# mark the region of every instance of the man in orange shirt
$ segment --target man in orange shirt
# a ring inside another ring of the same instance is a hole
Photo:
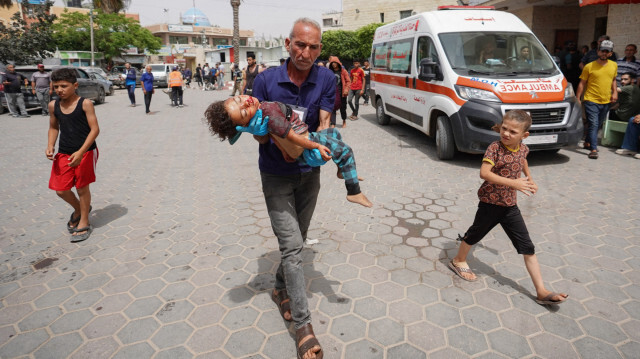
[[[172,90],[172,107],[183,107],[183,80],[182,75],[177,66],[175,66],[172,71],[169,75],[168,87]]]
[[[352,114],[349,118],[352,120],[358,120],[359,101],[360,97],[364,94],[365,82],[365,73],[360,66],[360,62],[357,60],[353,62],[354,68],[350,71],[351,79],[351,83],[350,90],[348,96],[348,102],[350,107],[352,111]],[[355,106],[352,100],[355,96]]]

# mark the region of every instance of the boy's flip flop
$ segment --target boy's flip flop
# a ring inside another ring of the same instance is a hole
[[[85,233],[73,235],[71,237],[71,243],[75,243],[83,241],[89,238],[93,230],[93,228],[90,224],[89,226],[82,228],[78,228],[74,229],[75,234],[76,233],[81,232],[85,232]]]
[[[69,221],[67,224],[67,229],[70,234],[73,234],[75,230],[77,227],[77,223],[80,221],[81,217],[81,216],[74,218],[73,215],[75,212],[75,211],[71,213]],[[92,206],[90,206],[89,212],[91,212],[92,208]],[[71,226],[72,223],[76,223],[76,225]]]

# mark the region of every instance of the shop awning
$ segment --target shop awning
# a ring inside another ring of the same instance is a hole
[[[579,0],[579,6],[581,7],[589,5],[595,5],[614,4],[636,4],[640,3],[640,0]]]

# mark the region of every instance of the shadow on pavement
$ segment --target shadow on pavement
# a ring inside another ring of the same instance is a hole
[[[128,213],[128,209],[119,204],[112,204],[100,209],[94,209],[91,213],[91,219],[90,221],[94,228],[99,228],[119,218],[124,216]]]

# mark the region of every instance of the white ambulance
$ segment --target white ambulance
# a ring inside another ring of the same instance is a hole
[[[529,113],[533,120],[530,135],[524,142],[533,150],[557,150],[564,146],[577,144],[582,135],[581,110],[576,100],[573,89],[541,43],[526,25],[514,15],[487,7],[447,6],[434,11],[418,14],[378,28],[375,33],[372,47],[370,96],[376,107],[378,124],[387,125],[392,117],[435,138],[438,157],[444,160],[453,158],[456,150],[469,153],[483,153],[490,143],[499,139],[499,135],[490,128],[500,121],[506,111],[518,108]]]

